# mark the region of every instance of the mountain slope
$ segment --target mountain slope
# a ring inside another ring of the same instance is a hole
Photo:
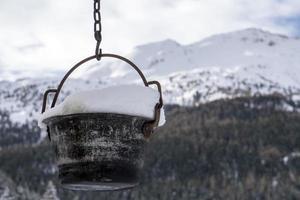
[[[258,29],[247,29],[241,31],[218,35],[213,36],[196,43],[189,45],[181,45],[174,41],[168,40],[136,47],[128,57],[138,65],[149,78],[161,80],[165,89],[165,98],[167,102],[172,103],[188,105],[194,104],[196,100],[202,103],[220,98],[259,94],[270,94],[276,92],[289,96],[295,100],[299,100],[300,92],[300,57],[298,52],[300,52],[300,40],[296,38],[290,38],[286,36],[275,34]],[[100,66],[96,65],[90,69],[86,78],[91,79],[109,80],[111,79],[115,82],[123,82],[138,81],[138,75],[124,63],[118,61],[105,63]]]
[[[293,101],[300,101],[300,40],[268,32],[258,29],[247,29],[239,31],[213,36],[193,44],[187,45],[182,45],[172,40],[167,40],[136,47],[127,57],[139,66],[149,80],[158,79],[162,84],[166,104],[195,105],[222,98],[232,98],[242,96],[264,95],[278,93]],[[30,78],[19,79],[15,81],[4,80],[7,73],[2,71],[0,75],[0,110],[9,113],[10,120],[22,124],[27,123],[35,119],[41,108],[42,93],[49,87],[56,88],[62,75],[57,77],[47,74]],[[61,99],[72,92],[94,88],[99,88],[121,83],[142,83],[137,73],[123,62],[105,58],[100,63],[94,62],[89,63],[90,68],[84,68],[72,79],[66,82],[61,95]],[[295,109],[287,105],[286,109],[292,110]],[[13,80],[13,74],[9,74],[9,79]]]

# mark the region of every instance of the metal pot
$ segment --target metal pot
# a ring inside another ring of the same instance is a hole
[[[161,87],[158,81],[152,81],[148,82],[138,67],[126,58],[112,54],[101,54],[101,57],[112,57],[124,61],[134,68],[140,75],[146,87],[152,84],[156,85],[160,94],[160,98],[154,109],[154,119],[150,119],[136,116],[108,113],[84,113],[59,116],[55,116],[42,120],[47,126],[49,139],[52,140],[56,150],[58,163],[60,181],[64,188],[75,190],[119,190],[133,187],[138,184],[138,178],[143,165],[143,156],[146,140],[158,125],[160,114],[160,110],[163,106]],[[55,93],[51,107],[55,106],[59,94],[64,83],[72,72],[81,65],[88,61],[96,58],[96,56],[92,56],[80,62],[71,69],[65,76],[60,83],[57,89],[50,89],[45,92],[42,113],[45,112],[47,99],[49,93]]]

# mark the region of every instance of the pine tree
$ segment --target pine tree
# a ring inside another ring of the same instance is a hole
[[[42,200],[59,200],[59,197],[58,197],[56,188],[52,181],[49,181],[47,188],[44,194],[43,195]]]
[[[7,187],[3,188],[0,188],[0,200],[14,200],[16,199],[11,193],[9,188]]]

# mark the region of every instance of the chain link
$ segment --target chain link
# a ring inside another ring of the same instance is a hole
[[[102,39],[101,31],[102,31],[101,19],[100,6],[100,0],[94,0],[94,36],[97,43],[96,46],[95,54],[97,58],[97,60],[99,60],[101,59],[102,49],[101,50],[100,46]]]

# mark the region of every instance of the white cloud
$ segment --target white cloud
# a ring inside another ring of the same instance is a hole
[[[209,35],[250,27],[259,27],[269,30],[286,34],[291,34],[295,31],[293,26],[276,23],[275,19],[300,14],[300,0],[261,0],[257,1],[249,0],[135,0],[122,1],[118,0],[102,0],[103,34],[103,42],[102,46],[105,52],[125,54],[137,45],[153,41],[171,38],[183,44],[195,42]],[[65,0],[61,1],[53,0],[0,0],[0,59],[4,65],[10,68],[33,69],[49,68],[55,70],[68,68],[77,61],[94,53],[95,44],[93,36],[93,21],[92,14],[93,2],[81,0]]]

